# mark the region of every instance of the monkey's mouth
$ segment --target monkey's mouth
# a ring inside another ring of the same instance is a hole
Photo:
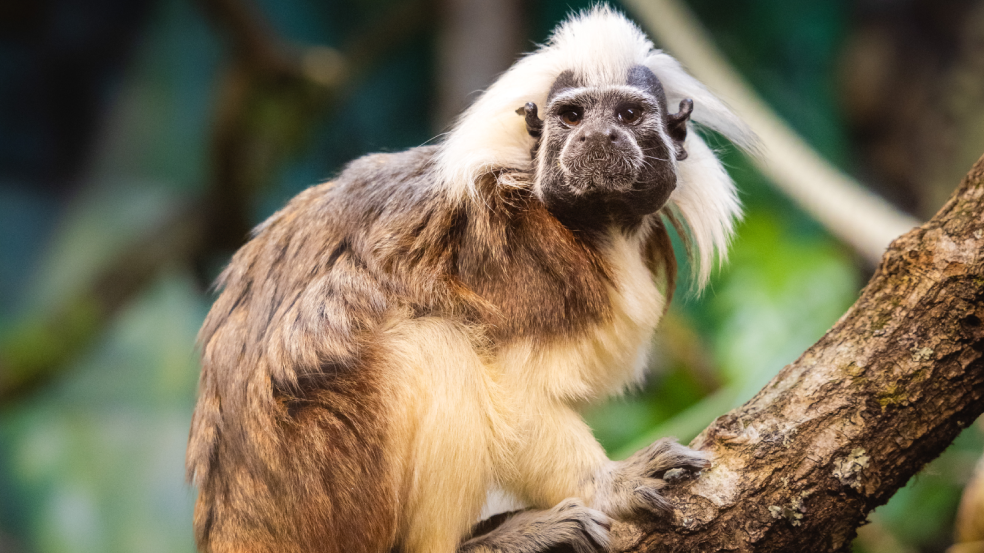
[[[561,168],[567,176],[570,187],[576,193],[586,193],[594,191],[605,192],[613,192],[626,191],[632,188],[639,176],[642,164],[639,156],[613,153],[607,155],[581,156],[561,156]],[[574,157],[573,161],[566,158]]]

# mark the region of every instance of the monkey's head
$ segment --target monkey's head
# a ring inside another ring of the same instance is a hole
[[[706,282],[715,258],[723,257],[741,209],[734,184],[712,149],[695,133],[686,134],[690,120],[746,149],[755,150],[755,137],[719,98],[692,76],[670,55],[656,48],[640,29],[616,10],[600,5],[571,18],[556,29],[547,43],[533,53],[523,57],[493,83],[460,118],[443,143],[436,162],[436,176],[451,198],[483,200],[490,186],[526,189],[571,230],[586,232],[642,229],[664,213],[683,230],[681,237],[694,255],[698,283]]]
[[[529,134],[537,138],[535,192],[550,210],[565,223],[580,227],[591,227],[608,224],[633,226],[665,205],[677,183],[675,163],[688,155],[683,147],[693,103],[689,98],[681,101],[678,114],[668,113],[665,93],[659,79],[646,66],[636,65],[629,70],[625,84],[605,86],[583,86],[572,72],[566,70],[556,79],[548,94],[543,120],[538,120],[536,104],[530,103],[524,107]]]

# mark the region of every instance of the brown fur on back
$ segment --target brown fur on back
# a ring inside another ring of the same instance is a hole
[[[490,343],[499,345],[529,335],[571,337],[612,316],[609,293],[614,277],[599,252],[603,237],[574,234],[555,219],[527,188],[501,187],[490,174],[476,198],[450,199],[433,182],[434,147],[387,155],[374,155],[355,161],[335,181],[303,192],[256,230],[255,237],[237,253],[218,281],[222,289],[199,335],[203,361],[200,395],[193,420],[187,458],[188,472],[200,489],[195,516],[196,538],[202,551],[326,551],[344,553],[385,551],[396,543],[403,474],[386,446],[394,415],[388,400],[391,391],[380,336],[387,324],[410,317],[437,316],[481,328]],[[644,247],[651,269],[672,272],[668,237],[658,224]]]

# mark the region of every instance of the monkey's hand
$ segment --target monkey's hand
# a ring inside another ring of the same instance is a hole
[[[615,518],[629,518],[643,512],[672,512],[672,506],[660,491],[687,472],[697,472],[710,466],[710,459],[707,453],[693,450],[670,439],[664,438],[637,452],[624,461],[612,462],[597,479],[595,496],[592,506]]]
[[[576,553],[592,553],[609,550],[610,519],[602,512],[586,507],[580,499],[568,498],[548,510],[531,510],[508,514],[506,520],[487,533],[475,537],[462,544],[457,553],[536,553],[565,545]]]

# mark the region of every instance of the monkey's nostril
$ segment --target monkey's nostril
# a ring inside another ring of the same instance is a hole
[[[582,135],[579,140],[581,141],[579,142],[585,142],[586,138],[584,135]]]
[[[608,135],[611,142],[618,142],[618,135],[616,131],[612,130],[613,131],[610,131]]]

